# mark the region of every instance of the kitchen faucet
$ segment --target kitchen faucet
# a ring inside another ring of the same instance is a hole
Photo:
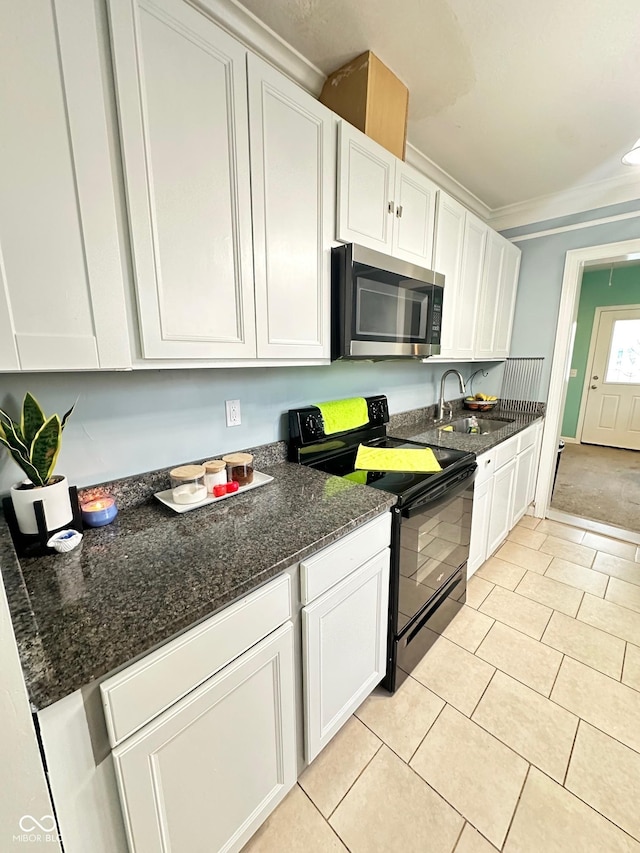
[[[449,405],[449,418],[451,418],[452,413],[451,404],[445,404],[444,395],[445,382],[448,375],[455,374],[458,378],[460,386],[460,390],[463,395],[466,393],[464,380],[460,372],[455,369],[449,369],[442,374],[440,386],[440,393],[437,411],[437,420],[439,421],[444,418],[444,411],[445,405]]]

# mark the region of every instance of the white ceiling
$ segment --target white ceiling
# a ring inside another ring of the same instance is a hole
[[[326,74],[369,48],[404,81],[410,90],[408,140],[492,210],[609,179],[637,182],[636,197],[640,197],[640,167],[624,167],[619,160],[640,134],[640,0],[463,0],[239,0],[248,9]]]

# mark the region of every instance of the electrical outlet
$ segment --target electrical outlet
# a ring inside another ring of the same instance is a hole
[[[227,427],[237,426],[241,424],[241,413],[240,400],[225,400],[226,414],[226,421]]]

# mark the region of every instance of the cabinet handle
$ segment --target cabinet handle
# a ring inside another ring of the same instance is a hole
[[[394,203],[393,201],[389,201],[388,204],[388,213],[393,213],[394,211]]]
[[[402,217],[403,207],[402,205],[399,205],[396,210],[396,214],[397,218],[401,218]]]

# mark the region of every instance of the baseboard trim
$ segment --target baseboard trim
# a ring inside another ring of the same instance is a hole
[[[640,546],[640,533],[626,530],[622,528],[593,520],[572,515],[561,511],[555,510],[549,507],[546,513],[546,518],[592,532]]]
[[[570,437],[560,436],[560,440],[564,441],[565,443],[576,444],[581,444],[580,440],[575,437]]]

